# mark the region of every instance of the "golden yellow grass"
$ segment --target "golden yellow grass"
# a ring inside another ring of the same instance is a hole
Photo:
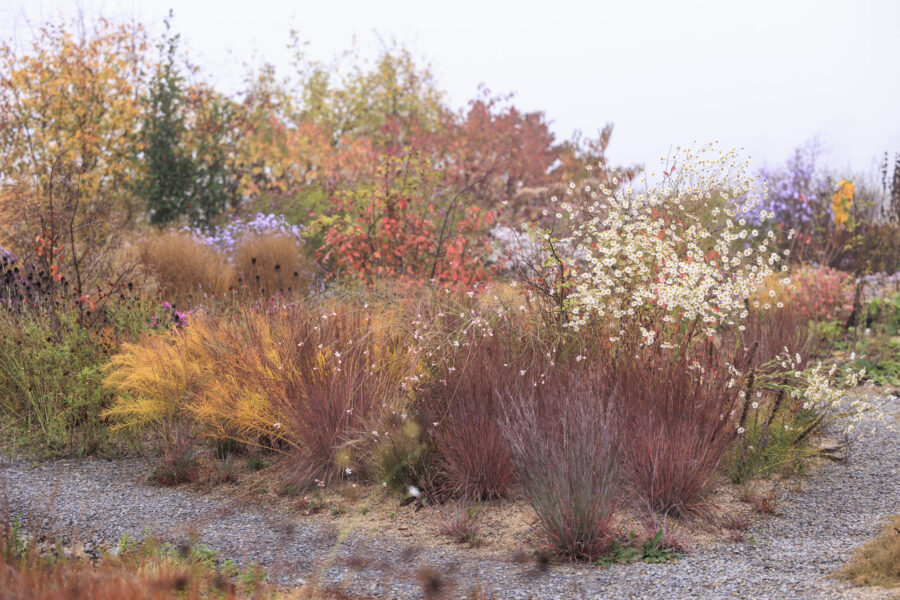
[[[857,550],[849,563],[838,573],[839,577],[846,579],[858,585],[869,586],[880,586],[890,588],[900,586],[900,515],[891,518],[884,528],[882,535],[866,543]]]
[[[391,326],[395,318],[352,303],[308,300],[304,304],[290,307],[249,308],[216,318],[202,311],[192,316],[188,327],[127,344],[110,361],[104,383],[118,395],[105,414],[117,428],[134,429],[157,426],[176,414],[187,413],[193,418],[201,435],[213,440],[235,440],[245,444],[262,446],[271,450],[326,454],[322,464],[331,462],[337,439],[350,443],[377,426],[383,412],[396,409],[405,396],[400,384],[416,369],[415,357],[409,350],[409,340],[399,328]]]

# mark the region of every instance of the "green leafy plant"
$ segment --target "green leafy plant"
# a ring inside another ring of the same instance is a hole
[[[253,471],[259,471],[268,467],[271,465],[271,461],[265,459],[257,455],[253,455],[247,458],[247,466]]]
[[[107,430],[102,422],[101,413],[112,398],[102,387],[103,366],[109,355],[109,347],[88,328],[79,322],[77,312],[73,310],[57,310],[52,316],[41,313],[15,315],[0,310],[0,404],[3,436],[17,436],[16,443],[36,452],[52,455],[81,455],[96,452],[107,442]]]
[[[663,545],[664,533],[663,529],[659,529],[653,538],[646,540],[636,545],[636,536],[633,531],[629,535],[628,542],[624,544],[618,541],[614,545],[611,552],[599,558],[596,562],[597,566],[607,567],[613,564],[631,564],[639,562],[650,563],[661,563],[680,558],[686,555]]]

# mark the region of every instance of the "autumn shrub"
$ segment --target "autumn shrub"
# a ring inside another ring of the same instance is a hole
[[[179,308],[186,309],[209,302],[212,297],[226,295],[235,282],[235,275],[225,256],[203,242],[188,232],[171,230],[158,234],[151,234],[139,241],[141,252],[141,261],[156,278],[164,300],[167,300]]]
[[[556,312],[563,324],[576,331],[590,324],[598,339],[622,346],[626,356],[635,348],[658,347],[668,349],[691,346],[715,334],[722,324],[746,318],[745,301],[778,271],[787,271],[783,253],[779,253],[771,236],[750,225],[742,214],[758,205],[762,191],[733,152],[720,152],[705,146],[698,151],[683,150],[672,160],[664,161],[662,174],[657,181],[645,176],[636,181],[623,181],[612,172],[595,187],[586,185],[581,191],[573,181],[564,197],[551,197],[546,210],[552,217],[550,225],[527,228],[543,257],[541,271],[561,274],[549,281],[552,296],[558,299]],[[744,199],[736,205],[721,202],[721,198]]]
[[[488,278],[487,259],[489,252],[487,230],[495,219],[495,213],[466,205],[461,195],[447,194],[438,184],[440,173],[420,157],[408,155],[401,157],[385,157],[374,183],[346,191],[334,198],[334,214],[312,229],[324,229],[324,243],[316,255],[331,269],[331,277],[345,276],[372,285],[377,280],[394,278],[407,283],[420,284],[431,280],[444,287],[459,289],[469,289]]]
[[[618,401],[609,381],[594,373],[572,370],[545,382],[536,375],[518,378],[504,393],[503,435],[509,444],[518,477],[531,504],[537,514],[539,524],[552,550],[571,559],[594,561],[608,550],[614,541],[612,522],[620,497],[618,465],[621,436]]]
[[[101,18],[90,26],[67,23],[47,24],[39,27],[31,44],[21,45],[5,42],[0,45],[0,71],[4,84],[0,94],[0,119],[4,124],[0,137],[0,163],[5,179],[27,182],[34,192],[52,189],[63,174],[60,169],[65,165],[76,166],[64,175],[69,179],[65,195],[58,193],[52,195],[56,211],[67,205],[80,207],[75,223],[77,234],[101,241],[107,234],[108,215],[117,213],[125,218],[137,203],[130,185],[140,153],[138,136],[147,42],[144,29],[138,25],[121,25]]]
[[[617,364],[614,381],[626,412],[624,416],[622,455],[625,470],[642,501],[652,510],[680,515],[701,511],[705,498],[726,454],[737,435],[742,405],[742,378],[710,343],[706,352],[670,352],[660,349],[641,358],[628,358]]]
[[[314,267],[304,255],[302,245],[296,237],[288,233],[278,232],[265,235],[248,232],[237,241],[234,256],[234,266],[238,285],[249,290],[255,295],[270,296],[275,294],[286,295],[301,295],[309,290],[315,271]]]
[[[810,320],[837,321],[844,324],[853,312],[856,287],[855,279],[851,274],[823,266],[804,266],[792,271],[790,279],[790,285],[785,291],[784,298],[771,301],[773,307],[779,301],[794,303],[800,314]]]

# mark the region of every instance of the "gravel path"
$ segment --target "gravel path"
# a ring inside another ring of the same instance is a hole
[[[270,577],[284,583],[301,583],[313,579],[357,593],[382,598],[424,598],[423,587],[439,588],[452,597],[465,597],[476,585],[493,592],[497,598],[665,598],[821,599],[890,597],[883,592],[853,589],[826,576],[844,563],[854,547],[877,535],[882,518],[900,512],[900,446],[896,433],[883,428],[855,445],[848,463],[822,465],[808,482],[805,491],[780,502],[779,515],[759,522],[745,534],[753,543],[725,544],[664,565],[615,565],[603,571],[587,567],[555,566],[540,572],[533,563],[524,564],[497,558],[479,558],[455,548],[405,546],[394,540],[381,540],[319,524],[314,525],[267,509],[245,507],[215,493],[205,494],[156,487],[146,483],[146,464],[134,459],[109,461],[98,459],[6,465],[0,472],[11,512],[96,544],[114,544],[125,532],[138,539],[147,530],[166,540],[178,541],[194,531],[201,542],[243,565],[251,561],[266,567]],[[885,407],[896,413],[898,403]]]

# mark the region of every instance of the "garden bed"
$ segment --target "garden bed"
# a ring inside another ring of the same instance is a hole
[[[857,546],[878,533],[881,520],[898,511],[900,452],[893,432],[881,430],[857,442],[847,462],[822,461],[800,485],[779,485],[774,515],[756,517],[737,542],[689,528],[697,545],[686,557],[663,564],[612,565],[606,568],[541,559],[531,555],[530,518],[521,501],[502,501],[485,505],[485,530],[501,533],[480,547],[470,548],[450,542],[435,529],[436,507],[398,507],[398,500],[371,488],[352,503],[331,492],[322,495],[324,503],[347,505],[347,513],[334,515],[328,510],[305,516],[297,498],[282,498],[258,491],[260,485],[270,486],[274,465],[246,476],[239,485],[222,485],[205,492],[189,485],[167,488],[147,483],[145,463],[137,459],[21,462],[6,466],[3,473],[10,512],[79,540],[114,548],[125,533],[138,539],[147,532],[176,543],[192,535],[224,558],[243,565],[253,562],[264,567],[272,580],[293,589],[299,584],[337,587],[354,593],[376,597],[422,598],[424,585],[438,585],[462,595],[479,585],[500,597],[558,598],[603,595],[611,597],[769,597],[828,598],[881,597],[887,592],[854,590],[831,577]],[[725,490],[712,496],[729,515],[733,506],[718,496],[734,496]],[[894,400],[887,408],[895,413],[900,407]],[[878,394],[878,388],[865,388],[865,393]]]

